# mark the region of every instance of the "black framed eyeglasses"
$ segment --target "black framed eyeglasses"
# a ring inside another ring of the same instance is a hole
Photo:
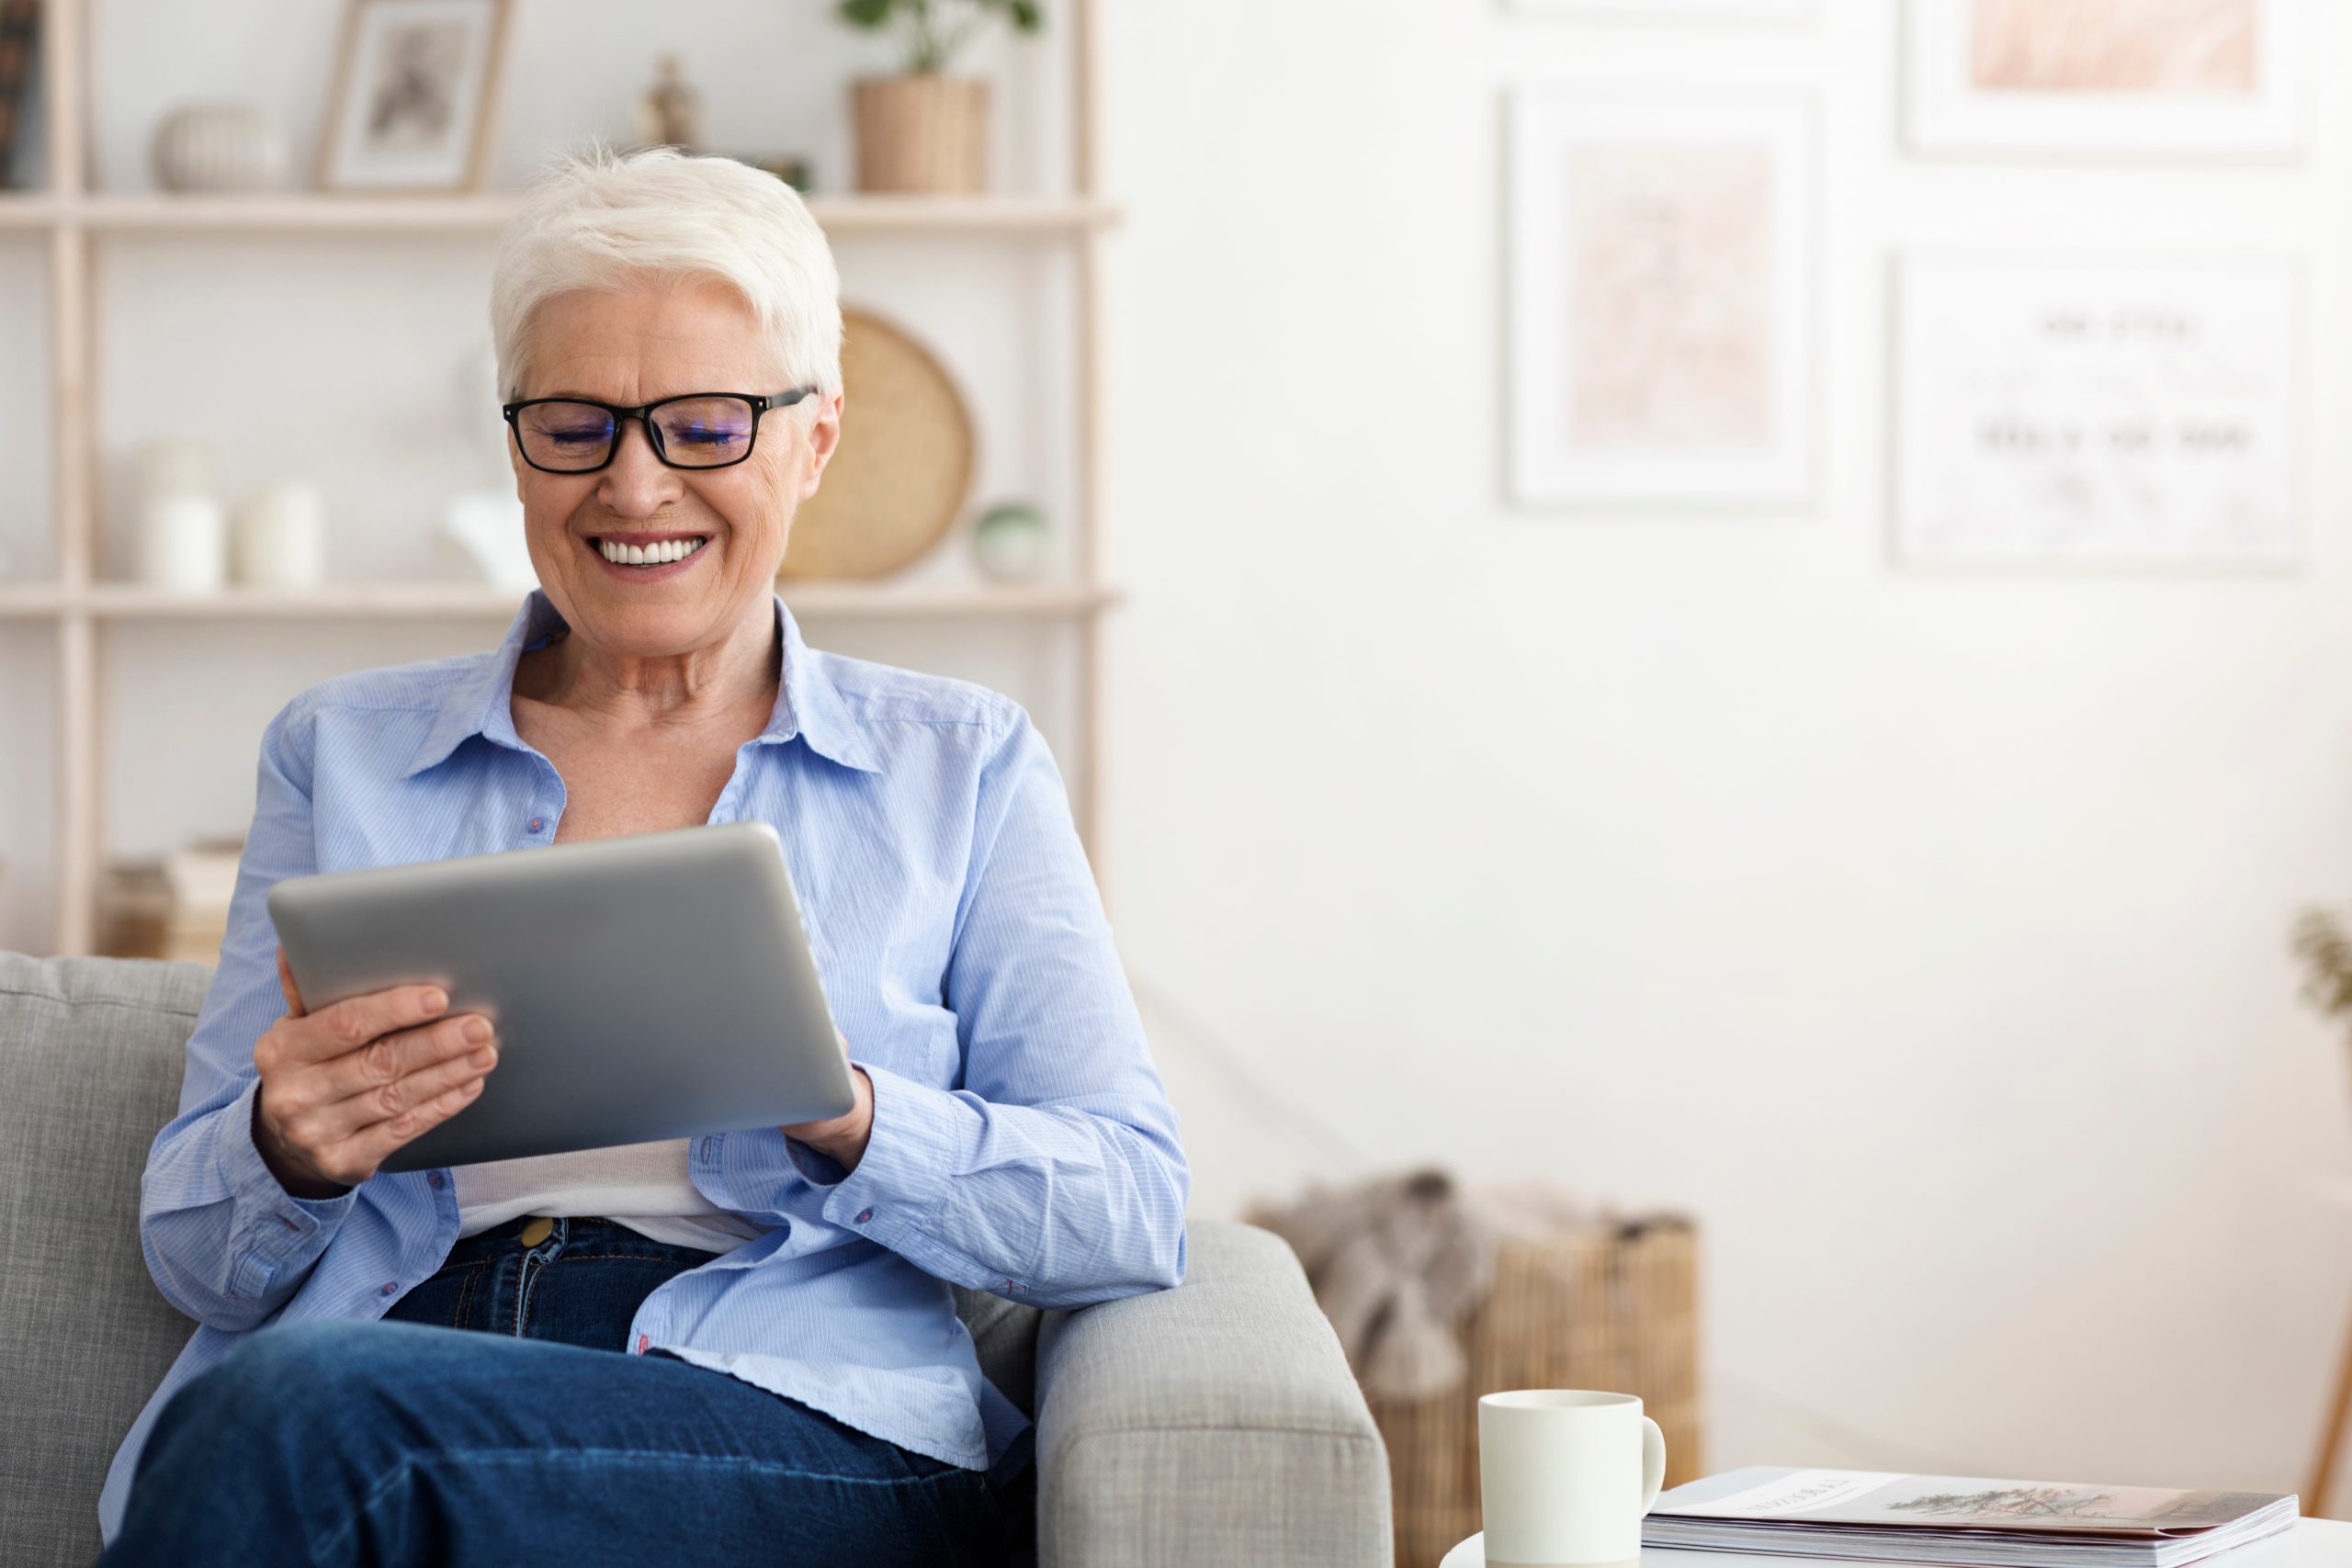
[[[770,410],[790,406],[815,393],[817,388],[807,387],[776,394],[688,393],[629,408],[576,398],[531,399],[501,405],[525,460],[541,471],[572,474],[597,471],[612,461],[624,420],[641,421],[656,457],[669,467],[690,469],[719,468],[747,460],[754,448],[761,416]]]

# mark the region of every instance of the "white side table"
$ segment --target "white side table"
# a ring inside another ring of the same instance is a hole
[[[2283,1534],[2204,1560],[2194,1568],[2344,1568],[2352,1563],[2352,1523],[2305,1517]],[[1855,1568],[1855,1560],[1759,1553],[1730,1553],[1644,1547],[1639,1559],[1641,1568]],[[1482,1534],[1470,1537],[1448,1551],[1440,1568],[1486,1568]]]

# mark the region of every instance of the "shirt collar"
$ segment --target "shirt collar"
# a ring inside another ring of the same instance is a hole
[[[477,735],[513,750],[530,750],[512,726],[512,690],[521,654],[542,646],[569,624],[540,588],[533,588],[517,613],[499,648],[485,665],[450,688],[402,775],[411,777],[447,759],[466,739]],[[771,591],[774,614],[784,641],[780,687],[767,725],[754,743],[784,743],[799,737],[817,753],[865,773],[880,771],[868,738],[811,650],[778,592]]]

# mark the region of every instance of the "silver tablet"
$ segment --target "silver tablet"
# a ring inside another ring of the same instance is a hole
[[[839,1115],[854,1103],[849,1073],[802,927],[778,835],[769,823],[746,820],[429,863],[287,878],[272,887],[266,904],[305,1006],[312,1011],[356,995],[408,984],[436,983],[449,993],[448,1013],[481,1012],[494,1021],[501,1056],[473,1103],[394,1152],[379,1168],[398,1172],[786,1124]]]

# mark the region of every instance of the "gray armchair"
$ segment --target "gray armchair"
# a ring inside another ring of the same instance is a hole
[[[1295,1258],[1274,1236],[1238,1224],[1193,1223],[1187,1282],[1174,1290],[1061,1314],[958,1292],[988,1375],[1038,1423],[1039,1561],[1047,1568],[1257,1562],[1361,1568],[1391,1562],[1387,1464],[1383,1443]],[[150,1141],[176,1109],[184,1047],[212,971],[203,964],[97,958],[40,960],[0,951],[0,1561],[19,1568],[86,1562],[99,1551],[95,1503],[110,1453],[191,1330],[150,1283],[137,1237],[138,1190]]]

